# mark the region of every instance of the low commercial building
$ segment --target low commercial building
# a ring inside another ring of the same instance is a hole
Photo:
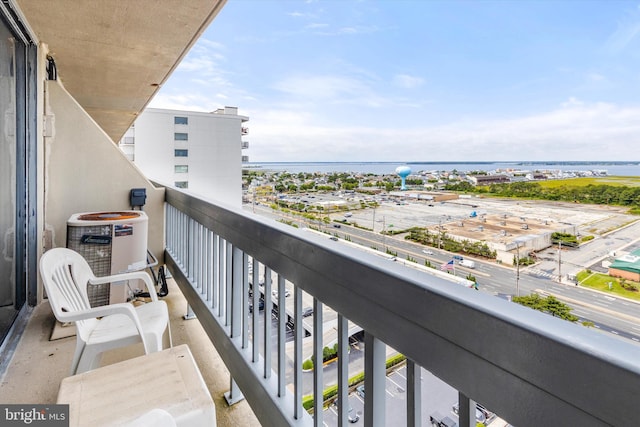
[[[639,282],[640,282],[640,249],[639,249],[616,259],[609,267],[608,272],[611,276]]]

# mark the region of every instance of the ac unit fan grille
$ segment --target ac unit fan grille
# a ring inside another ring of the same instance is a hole
[[[111,274],[111,265],[112,249],[111,244],[91,243],[91,241],[98,241],[101,239],[90,239],[87,243],[83,243],[83,237],[88,236],[107,236],[111,239],[112,231],[112,225],[102,225],[75,227],[68,227],[67,234],[67,247],[79,253],[85,258],[92,270],[95,276],[101,277]],[[90,304],[93,307],[105,305],[109,305],[110,289],[110,283],[88,286],[87,292]]]

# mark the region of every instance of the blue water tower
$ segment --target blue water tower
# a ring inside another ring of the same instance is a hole
[[[401,189],[402,191],[406,190],[406,188],[405,181],[407,176],[411,174],[411,168],[407,166],[398,166],[395,171],[397,175],[401,176]]]

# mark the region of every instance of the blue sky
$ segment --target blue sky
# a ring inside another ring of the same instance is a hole
[[[640,68],[640,0],[570,1],[548,0],[458,1],[412,0],[230,0],[152,101],[150,107],[208,111],[224,106],[237,106],[241,114],[249,116],[249,150],[243,152],[253,161],[416,161],[569,160],[640,160]]]

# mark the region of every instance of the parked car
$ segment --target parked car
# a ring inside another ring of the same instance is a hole
[[[307,317],[312,315],[313,313],[313,308],[311,307],[304,307],[302,311],[302,317]]]
[[[272,290],[272,295],[274,298],[278,298],[278,291],[276,290]],[[289,297],[290,295],[290,291],[287,289],[285,289],[285,297]]]
[[[426,249],[422,250],[423,253],[429,255],[433,255],[433,251],[432,251],[428,249]]]
[[[487,416],[489,412],[480,404],[476,402],[476,421],[479,423],[486,424],[488,418]],[[455,403],[452,408],[453,412],[457,415],[459,415],[459,403]]]
[[[359,421],[360,417],[358,413],[353,410],[350,406],[347,418],[350,423],[355,423]]]
[[[356,393],[361,397],[364,399],[365,397],[365,389],[364,385],[360,384],[362,385],[357,386],[356,389]]]
[[[457,427],[458,425],[456,422],[447,416],[444,416],[436,412],[431,415],[429,420],[431,424],[431,426],[436,427]]]

